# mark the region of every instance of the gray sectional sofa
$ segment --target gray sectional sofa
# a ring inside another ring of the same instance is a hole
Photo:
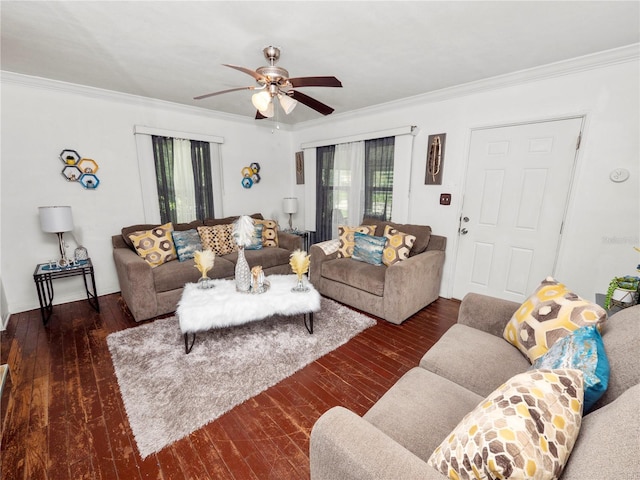
[[[312,245],[310,249],[311,262],[309,278],[314,287],[323,295],[396,324],[400,324],[414,314],[437,299],[439,295],[445,257],[446,237],[432,234],[430,226],[385,222],[365,217],[361,225],[376,225],[375,236],[383,236],[385,225],[390,225],[401,232],[417,236],[408,259],[389,266],[377,266],[347,258],[338,258],[338,252],[327,254],[317,245]]]
[[[113,256],[123,299],[136,321],[141,321],[174,312],[181,295],[185,283],[197,281],[200,275],[192,259],[181,262],[174,260],[153,268],[136,253],[128,235],[134,232],[152,229],[158,225],[141,224],[123,228],[121,234],[112,236]],[[250,267],[261,265],[265,274],[290,274],[289,255],[296,249],[302,248],[302,240],[299,236],[278,231],[279,247],[265,247],[259,250],[245,250],[245,256]],[[209,278],[233,278],[238,254],[235,252],[224,256],[216,256],[214,267],[208,274]],[[181,231],[193,229],[203,225],[209,226],[232,223],[238,217],[229,217],[218,219],[209,219],[174,225],[174,230]],[[262,214],[252,214],[254,219],[263,219]]]
[[[310,443],[310,467],[312,480],[399,479],[443,480],[447,478],[429,465],[427,461],[434,450],[452,431],[463,417],[506,380],[530,367],[528,360],[514,347],[502,338],[503,329],[519,304],[477,294],[468,294],[461,303],[458,321],[424,356],[419,365],[409,371],[362,417],[342,407],[334,407],[322,415],[312,429]],[[588,414],[583,417],[576,443],[560,478],[564,480],[627,479],[640,479],[640,384],[640,305],[613,314],[605,324],[602,336],[610,366],[609,388]]]

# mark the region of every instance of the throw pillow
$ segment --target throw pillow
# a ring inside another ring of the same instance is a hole
[[[233,237],[233,224],[223,224],[225,225],[203,226],[197,228],[197,229],[201,239],[203,249],[214,251],[218,255],[226,255],[238,250],[238,248]]]
[[[517,347],[532,362],[547,352],[556,341],[582,326],[593,325],[601,325],[607,318],[606,311],[598,305],[583,299],[571,291],[564,285],[556,281],[551,277],[547,277],[528,299],[521,306],[514,314],[505,328],[503,336],[507,341]]]
[[[325,255],[330,255],[334,253],[338,252],[340,245],[340,239],[332,239],[326,241],[314,244],[314,245],[318,247],[323,251]]]
[[[607,390],[610,369],[602,338],[596,326],[592,325],[580,328],[559,340],[542,356],[533,363],[532,369],[551,369],[566,368],[582,370],[584,378],[584,401],[583,414],[588,413],[596,402]]]
[[[259,224],[254,226],[254,231],[253,238],[250,244],[245,247],[245,250],[258,250],[263,248],[262,237],[264,224]]]
[[[180,231],[172,231],[171,233],[172,237],[179,261],[182,262],[192,258],[194,258],[194,252],[202,249],[201,241],[197,229],[190,229],[192,230]]]
[[[352,256],[354,260],[365,262],[377,266],[382,265],[383,253],[384,248],[387,241],[386,237],[378,237],[364,234],[359,232],[355,232],[354,237],[354,248]]]
[[[399,231],[389,225],[386,225],[384,231],[384,236],[387,240],[383,254],[383,262],[387,267],[408,258],[412,247],[417,237]]]
[[[154,228],[150,230],[135,232],[128,235],[137,253],[152,267],[156,267],[177,258],[177,256],[171,234],[174,225],[170,222]]]
[[[345,258],[351,258],[355,244],[355,239],[354,234],[358,232],[370,235],[375,234],[375,225],[361,225],[356,227],[342,226],[338,226],[338,237],[340,241],[340,245],[338,251],[338,258],[344,257]]]
[[[465,416],[453,431],[436,449],[428,460],[428,464],[450,478],[463,479],[555,479],[559,478],[576,440],[582,422],[583,377],[579,370],[560,369],[556,370],[536,370],[518,374],[494,391],[473,410]]]
[[[279,247],[278,234],[278,225],[276,221],[272,220],[260,220],[256,219],[254,222],[255,226],[259,224],[263,225],[262,238],[262,243],[264,247]]]

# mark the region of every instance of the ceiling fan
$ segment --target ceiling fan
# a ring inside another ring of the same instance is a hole
[[[335,76],[322,76],[290,78],[287,70],[274,64],[280,59],[280,48],[272,46],[263,48],[264,57],[270,62],[268,66],[259,67],[255,71],[244,67],[226,64],[225,66],[241,71],[253,77],[257,81],[257,86],[238,87],[194,97],[195,101],[213,96],[240,90],[258,90],[252,97],[252,103],[257,108],[256,119],[271,118],[274,114],[274,97],[279,100],[280,105],[286,114],[290,114],[299,102],[324,115],[328,115],[334,112],[333,108],[315,99],[296,90],[301,87],[342,87],[342,83]]]

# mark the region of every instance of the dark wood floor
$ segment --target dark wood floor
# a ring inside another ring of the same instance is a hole
[[[459,305],[458,301],[440,299],[399,326],[381,321],[346,344],[192,434],[143,460],[138,453],[123,405],[106,341],[107,334],[136,325],[117,294],[100,297],[101,313],[96,312],[84,301],[56,306],[49,324],[43,327],[38,310],[12,315],[6,331],[2,332],[0,363],[9,363],[11,373],[2,396],[1,479],[172,479],[304,479],[309,477],[308,450],[310,429],[321,414],[335,405],[342,405],[359,414],[364,414],[402,374],[418,364],[420,358],[456,320]]]

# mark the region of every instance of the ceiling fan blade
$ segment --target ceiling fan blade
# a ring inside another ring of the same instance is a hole
[[[195,97],[193,99],[198,100],[206,98],[213,96],[231,92],[235,91],[246,90],[253,90],[257,88],[254,86],[249,86],[247,87],[239,87],[225,90],[207,94]]]
[[[257,110],[256,113],[255,119],[258,120],[264,119],[269,118],[261,114],[259,110]]]
[[[253,70],[244,67],[231,65],[229,64],[223,64],[223,65],[237,70],[247,74],[251,76],[257,81],[265,83],[266,82],[266,78],[262,75]]]
[[[330,115],[334,110],[333,108],[328,106],[309,96],[294,90],[288,93],[292,98],[324,115]]]
[[[342,87],[342,83],[334,76],[318,76],[316,77],[304,77],[290,78],[289,81],[294,88],[299,87],[319,86],[320,87]]]

